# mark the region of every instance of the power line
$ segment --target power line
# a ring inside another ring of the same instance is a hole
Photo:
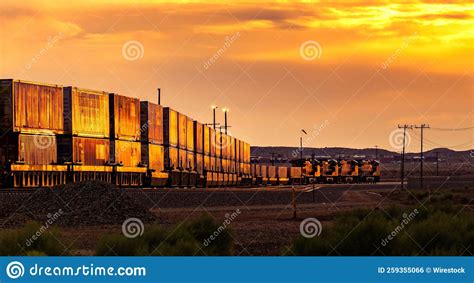
[[[434,127],[430,128],[431,130],[444,131],[460,131],[473,130],[474,128],[474,127],[457,128],[439,128],[435,127],[433,128]]]

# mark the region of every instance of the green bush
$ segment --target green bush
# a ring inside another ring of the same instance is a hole
[[[339,215],[333,223],[324,227],[321,235],[310,239],[301,236],[295,239],[290,249],[284,254],[307,255],[357,255],[361,256],[378,255],[469,255],[474,252],[472,245],[474,241],[474,213],[465,211],[460,213],[460,206],[431,206],[428,211],[420,209],[414,218],[401,229],[397,229],[401,224],[405,212],[411,212],[415,208],[388,208],[386,212],[375,210],[370,213],[366,210],[357,210]],[[395,229],[399,230],[392,239],[382,243]]]
[[[5,256],[36,255],[48,255],[52,256],[61,255],[66,255],[62,246],[58,241],[60,237],[57,229],[50,227],[46,229],[36,222],[28,222],[22,229],[6,230],[0,232],[0,255]],[[41,231],[40,235],[36,236],[40,231]]]
[[[196,220],[183,222],[169,229],[164,229],[157,225],[150,225],[145,227],[143,235],[135,238],[130,239],[122,235],[111,235],[103,236],[98,242],[96,249],[96,254],[103,256],[107,255],[111,256],[116,255],[122,256],[139,255],[189,256],[196,255],[228,255],[232,254],[233,248],[233,241],[229,228],[222,230],[218,236],[206,246],[203,242],[210,237],[220,226],[210,215],[205,215]]]

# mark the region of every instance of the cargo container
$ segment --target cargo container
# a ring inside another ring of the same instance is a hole
[[[147,164],[149,183],[150,186],[155,187],[165,186],[167,182],[168,178],[168,172],[165,172],[164,159],[164,146],[155,144],[141,142],[141,149],[142,163]]]
[[[303,177],[302,174],[302,168],[300,167],[292,167],[294,166],[290,167],[290,178],[292,183],[295,184],[301,184],[302,182]]]
[[[278,183],[276,166],[268,166],[268,181],[271,183],[269,184],[276,185]]]
[[[4,134],[10,131],[23,133],[54,134],[60,134],[64,133],[63,116],[64,111],[63,104],[63,87],[58,85],[52,85],[9,79],[0,80],[0,134]]]
[[[59,163],[79,163],[85,166],[104,166],[110,162],[110,141],[107,139],[90,138],[80,137],[75,137],[69,135],[65,136],[57,136],[58,152],[58,159]]]
[[[109,96],[110,127],[110,134],[112,138],[114,138],[129,141],[140,141],[140,103],[139,99],[124,96],[111,93]]]
[[[203,153],[204,147],[203,143],[204,141],[204,132],[203,125],[200,123],[196,121],[194,121],[193,124],[194,140],[195,152],[198,153]]]
[[[163,110],[162,106],[145,101],[141,101],[140,104],[140,123],[141,125],[140,130],[141,136],[141,140],[145,142],[154,144],[163,145],[164,141],[163,134]]]
[[[230,150],[230,158],[231,160],[235,160],[235,152],[236,154],[235,145],[235,138],[231,136],[228,138],[230,138],[230,142],[229,146]]]
[[[187,120],[187,144],[186,149],[189,151],[194,151],[195,149],[194,138],[195,140],[194,129],[194,120],[188,117]]]
[[[207,126],[204,125],[203,128],[203,150],[205,155],[210,155],[210,137],[211,129]]]
[[[141,143],[137,142],[117,140],[112,140],[110,143],[110,159],[111,163],[119,164],[126,167],[136,167],[141,166]]]
[[[178,132],[179,148],[182,149],[186,150],[187,148],[187,116],[181,113],[178,113]]]
[[[57,140],[55,135],[25,134],[13,133],[9,133],[0,138],[0,148],[1,164],[10,164],[15,163],[31,165],[48,165],[57,163]]]
[[[209,129],[209,133],[210,131],[209,138],[210,152],[210,156],[216,156],[216,130],[211,128]]]
[[[164,140],[164,145],[166,146],[177,147],[178,145],[178,112],[175,111],[167,107],[163,108]]]
[[[278,184],[283,185],[285,185],[289,183],[288,172],[288,167],[284,166],[279,166],[278,169]]]
[[[107,92],[83,89],[75,87],[64,87],[64,130],[66,134],[77,136],[101,138],[108,138],[110,130],[109,99],[109,95]]]

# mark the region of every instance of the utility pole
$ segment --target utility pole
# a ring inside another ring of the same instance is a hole
[[[225,118],[224,126],[225,134],[227,134],[227,127],[228,129],[227,122],[227,114],[229,110],[230,109],[225,108],[223,109],[224,115],[224,120]]]
[[[429,128],[429,125],[423,124],[419,125],[421,126],[416,126],[415,124],[415,128],[420,129],[421,133],[420,146],[420,189],[423,189],[423,132],[425,128]]]
[[[215,131],[216,127],[216,108],[217,110],[218,106],[212,106],[213,112],[213,128]]]
[[[398,128],[401,129],[403,128],[403,147],[401,157],[402,157],[401,164],[401,187],[403,190],[404,184],[404,168],[405,156],[406,134],[406,130],[408,129],[412,129],[413,127],[405,124],[405,125],[402,126],[398,125]]]

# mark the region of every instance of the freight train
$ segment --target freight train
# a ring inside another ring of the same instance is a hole
[[[299,166],[270,166],[250,163],[250,144],[227,134],[226,129],[210,127],[176,110],[154,103],[109,92],[11,79],[0,79],[0,186],[15,188],[45,187],[90,180],[100,180],[112,183],[119,187],[206,187],[321,182],[376,181],[381,169],[373,164],[358,166],[331,163],[331,161],[306,161]]]

